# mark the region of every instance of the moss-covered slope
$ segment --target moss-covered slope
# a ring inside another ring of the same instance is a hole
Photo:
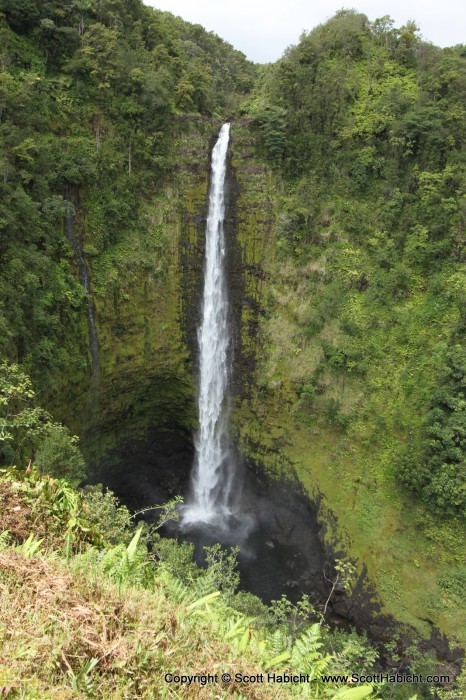
[[[460,103],[466,84],[466,68],[462,48],[439,50],[418,40],[414,24],[397,30],[387,18],[373,22],[354,11],[341,11],[335,18],[308,34],[278,64],[263,72],[258,94],[246,105],[257,142],[256,155],[265,162],[257,177],[265,192],[268,166],[274,172],[272,240],[266,226],[263,235],[269,242],[262,269],[261,320],[252,393],[245,397],[236,419],[244,450],[273,474],[291,462],[309,493],[320,493],[338,518],[340,536],[374,580],[389,612],[429,633],[432,623],[462,642],[466,639],[464,547],[465,538],[464,343],[464,139],[460,127],[466,117]]]

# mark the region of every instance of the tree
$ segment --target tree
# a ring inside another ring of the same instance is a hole
[[[35,393],[30,379],[19,365],[3,362],[0,366],[0,459],[4,464],[20,458],[24,462],[33,460],[41,470],[58,478],[65,478],[74,483],[80,483],[86,476],[85,463],[78,446],[79,441],[76,436],[71,436],[69,430],[64,426],[54,422],[50,414],[40,407],[34,405]]]

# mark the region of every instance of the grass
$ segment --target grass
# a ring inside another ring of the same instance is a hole
[[[232,592],[222,597],[208,571],[197,579],[192,571],[188,583],[169,573],[170,567],[151,557],[144,545],[139,546],[140,529],[128,544],[109,545],[100,529],[92,530],[84,498],[65,483],[40,474],[33,468],[29,474],[10,469],[0,480],[3,507],[0,513],[0,694],[8,698],[112,699],[217,698],[326,698],[353,700],[370,694],[371,687],[366,685],[354,691],[321,682],[319,676],[334,669],[349,673],[348,663],[355,663],[351,653],[335,650],[332,640],[324,640],[329,631],[309,619],[306,629],[294,638],[277,623],[272,632],[266,623],[231,608]],[[249,683],[243,676],[257,676],[269,670],[278,673],[308,673],[314,681],[302,684],[261,682]],[[210,684],[169,682],[166,674],[217,678]],[[353,639],[358,655],[366,655],[371,664],[377,654]],[[62,533],[79,524],[79,529],[69,543]],[[224,672],[231,675],[230,682],[221,680]]]
[[[2,624],[0,634],[2,653],[0,664],[0,685],[14,689],[12,696],[34,698],[151,698],[192,697],[192,690],[165,684],[164,673],[221,673],[225,668],[253,673],[258,670],[252,663],[235,655],[221,640],[211,639],[206,624],[199,623],[195,626],[185,606],[178,606],[169,601],[162,590],[122,589],[103,577],[76,565],[71,568],[62,562],[42,557],[27,559],[15,551],[0,551],[1,585],[0,605]],[[281,692],[258,687],[246,691],[249,698],[285,697]],[[212,698],[212,688],[197,686],[196,698]],[[216,688],[217,697],[231,696],[230,689]]]

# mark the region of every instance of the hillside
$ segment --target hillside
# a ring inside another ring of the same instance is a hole
[[[227,276],[231,296],[233,433],[247,476],[278,500],[295,497],[317,516],[318,539],[332,570],[315,573],[329,594],[340,583],[341,636],[322,622],[322,601],[304,615],[313,653],[310,671],[389,667],[458,672],[466,638],[466,403],[465,148],[466,47],[440,49],[420,39],[414,22],[397,29],[388,16],[374,21],[347,9],[308,33],[274,65],[256,66],[215,34],[134,0],[0,0],[0,117],[2,177],[0,181],[0,467],[0,513],[2,608],[9,622],[1,630],[10,645],[0,673],[33,678],[28,697],[160,697],[151,685],[153,676],[182,667],[189,649],[191,671],[221,667],[223,659],[258,672],[275,656],[288,653],[299,673],[297,635],[280,636],[297,614],[291,599],[273,618],[257,598],[232,607],[228,594],[194,607],[201,630],[214,629],[206,647],[192,627],[189,606],[222,586],[190,587],[202,575],[183,546],[154,563],[150,537],[136,549],[151,582],[129,579],[123,585],[100,562],[125,555],[134,533],[110,496],[98,496],[82,511],[83,486],[102,481],[135,511],[185,493],[193,458],[196,424],[197,333],[202,285],[210,153],[221,123],[232,121],[226,183]],[[369,589],[377,605],[397,629],[393,639],[381,634],[370,643],[346,627],[359,624],[354,580]],[[68,533],[68,503],[79,513],[105,506],[116,521],[112,534],[97,519],[76,546],[54,536],[57,521]],[[462,689],[401,686],[375,688],[379,697],[455,699]],[[32,591],[43,591],[34,625],[29,618],[8,638],[15,614],[26,607]],[[46,510],[25,501],[44,491],[44,502],[63,486],[67,506]],[[162,636],[161,651],[142,637],[145,609]],[[318,683],[308,697],[359,698]],[[99,609],[105,621],[100,639],[78,632],[80,622],[95,629]],[[270,697],[271,688],[236,687],[237,697]],[[106,640],[104,628],[122,608],[129,614]],[[47,621],[63,598],[67,610],[50,632]],[[277,697],[299,696],[303,688],[274,688]],[[304,577],[288,583],[301,594],[309,594]],[[184,690],[166,687],[164,697],[183,697]],[[176,562],[185,577],[165,573]],[[343,587],[339,566],[351,574]],[[35,625],[44,632],[35,645]]]
[[[268,609],[257,599],[234,593],[232,574],[220,559],[213,559],[209,570],[199,570],[191,560],[189,548],[180,546],[165,547],[152,536],[151,553],[141,541],[141,530],[136,530],[108,498],[84,496],[72,490],[66,482],[40,476],[33,470],[26,475],[13,471],[2,475],[1,494],[7,508],[0,519],[3,534],[0,540],[1,640],[0,683],[7,697],[48,698],[172,698],[197,697],[298,698],[328,697],[337,700],[355,700],[372,695],[370,684],[353,690],[320,681],[321,674],[332,673],[366,672],[375,655],[356,634],[346,639],[315,623],[307,627],[298,607],[293,620],[284,621],[280,607]],[[269,674],[305,674],[306,683],[268,682]],[[117,534],[121,544],[112,545],[108,537],[115,537],[115,521],[122,523]],[[262,673],[262,681],[251,680]],[[221,675],[229,672],[231,680]]]
[[[262,73],[259,90],[247,105],[258,140],[257,150],[267,159],[275,175],[273,240],[262,263],[267,278],[253,397],[244,401],[237,420],[245,449],[262,461],[267,460],[271,471],[287,457],[294,463],[300,478],[311,493],[321,492],[340,521],[340,536],[350,533],[350,548],[370,570],[389,610],[426,630],[432,620],[465,643],[464,560],[466,486],[464,428],[465,249],[464,244],[465,122],[464,103],[466,84],[464,47],[440,50],[417,39],[414,24],[397,30],[388,18],[370,24],[365,16],[344,10],[326,24],[310,32],[276,64]]]

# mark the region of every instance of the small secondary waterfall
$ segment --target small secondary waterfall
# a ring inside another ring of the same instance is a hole
[[[87,312],[89,335],[89,342],[91,358],[91,377],[93,385],[98,383],[100,365],[99,358],[99,346],[95,321],[94,312],[88,267],[82,250],[75,233],[75,212],[74,207],[68,196],[68,192],[66,192],[65,201],[66,208],[65,213],[65,232],[75,254],[78,266],[80,280],[86,291],[88,296],[87,307]]]
[[[186,524],[205,522],[231,514],[232,498],[232,486],[235,473],[235,465],[229,432],[229,380],[230,350],[228,293],[225,277],[225,247],[224,228],[225,206],[224,196],[227,156],[230,125],[224,123],[212,153],[211,178],[206,238],[202,319],[198,332],[200,370],[199,383],[199,429],[196,438],[196,452],[192,482],[192,497],[183,510],[182,521]]]

